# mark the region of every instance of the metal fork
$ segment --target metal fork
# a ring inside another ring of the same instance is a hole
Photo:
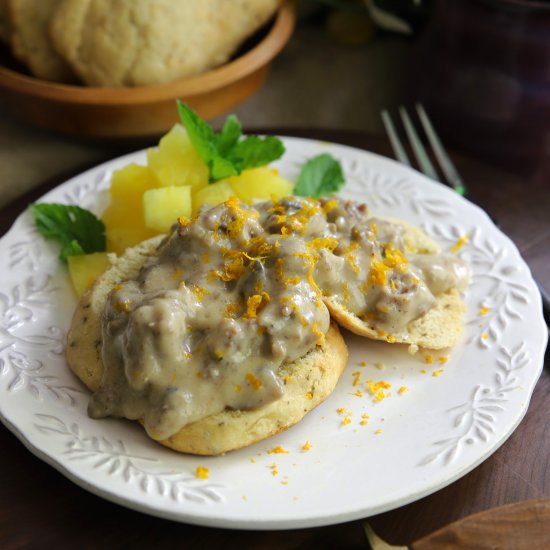
[[[425,134],[436,158],[447,183],[460,195],[466,195],[466,187],[441,142],[422,104],[416,103],[415,108]],[[399,107],[399,113],[406,133],[420,168],[431,179],[445,183],[440,177],[436,169],[433,165],[405,107]],[[396,158],[403,164],[411,166],[409,158],[404,148],[388,111],[384,109],[381,114],[382,119]]]
[[[466,188],[459,174],[446,151],[431,122],[422,104],[416,103],[415,108],[425,134],[448,184],[459,194],[463,196],[466,194]],[[433,165],[405,107],[399,107],[399,114],[412,149],[422,172],[432,179],[444,183]],[[396,158],[403,164],[410,166],[412,165],[400,139],[388,111],[384,109],[380,114]],[[550,328],[550,293],[537,280],[536,282],[541,294],[543,306],[543,312],[546,323]]]

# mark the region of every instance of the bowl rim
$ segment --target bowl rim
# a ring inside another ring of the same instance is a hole
[[[293,2],[285,1],[278,9],[272,26],[267,35],[256,45],[244,54],[233,60],[209,71],[186,78],[167,83],[130,87],[92,87],[51,82],[21,73],[0,65],[0,86],[19,93],[56,101],[78,104],[103,105],[136,104],[159,102],[179,97],[187,97],[203,94],[240,80],[270,62],[284,47],[290,38],[296,22],[296,12]]]

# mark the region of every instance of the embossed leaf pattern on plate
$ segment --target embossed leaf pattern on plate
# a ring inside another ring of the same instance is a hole
[[[458,433],[449,438],[437,441],[433,444],[438,450],[429,454],[419,463],[425,465],[438,461],[448,464],[456,458],[463,445],[472,445],[478,442],[487,442],[495,433],[498,413],[503,412],[508,401],[510,392],[518,391],[520,384],[520,379],[517,375],[519,370],[524,369],[532,360],[523,342],[511,350],[504,347],[499,348],[499,355],[496,362],[496,369],[492,386],[476,385],[471,393],[471,398],[466,402],[451,408],[446,411],[453,419],[453,426]]]
[[[111,170],[105,169],[90,174],[83,182],[78,185],[74,185],[67,189],[63,196],[62,203],[72,204],[92,210],[97,209],[97,196],[102,191],[108,189],[112,173]]]
[[[146,494],[154,492],[163,497],[167,497],[175,501],[188,500],[199,504],[224,502],[224,498],[218,490],[224,487],[218,484],[208,483],[189,474],[163,471],[158,459],[150,457],[137,455],[128,451],[125,444],[122,440],[111,441],[103,435],[99,436],[83,436],[77,423],[73,423],[69,426],[57,416],[42,414],[36,414],[35,428],[41,433],[62,437],[65,441],[65,454],[72,460],[78,460],[88,462],[92,468],[104,470],[108,476],[120,476],[127,482],[137,481],[142,492]],[[156,464],[161,468],[152,469]]]
[[[33,267],[29,265],[30,275],[19,284],[15,284],[8,293],[0,292],[0,375],[8,377],[7,391],[13,392],[26,388],[34,398],[40,400],[47,397],[63,402],[71,406],[75,405],[75,395],[83,391],[63,382],[61,378],[43,358],[49,356],[53,359],[62,354],[65,339],[64,332],[61,328],[53,325],[43,326],[41,331],[28,333],[28,327],[36,326],[42,315],[46,315],[55,299],[55,289],[52,285],[50,275],[35,273]]]
[[[32,227],[28,227],[26,223],[26,228],[22,231],[21,239],[9,246],[9,261],[8,266],[12,269],[21,265],[23,268],[37,271],[40,269],[44,252],[43,241],[39,238],[38,231]]]

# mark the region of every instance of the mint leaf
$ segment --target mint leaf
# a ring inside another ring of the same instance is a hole
[[[245,169],[263,166],[281,157],[285,150],[283,143],[278,138],[271,136],[261,138],[257,136],[250,136],[241,140],[242,134],[241,124],[235,115],[228,116],[221,131],[217,133],[182,101],[178,99],[177,104],[180,118],[187,131],[191,142],[209,169],[209,182],[212,183],[228,177],[238,175]]]
[[[233,163],[241,171],[247,168],[254,168],[266,165],[280,158],[285,153],[285,148],[282,142],[277,138],[272,136],[268,136],[263,138],[256,136],[250,136],[245,139],[237,143],[230,152],[230,158]]]
[[[75,239],[69,242],[62,245],[62,249],[61,251],[60,258],[64,260],[70,256],[82,255],[86,254],[86,253],[80,244]]]
[[[324,153],[312,158],[303,165],[294,190],[294,195],[304,196],[308,196],[316,198],[336,192],[344,185],[345,181],[341,166],[337,160],[333,158],[330,154]]]
[[[226,155],[237,143],[242,134],[242,130],[240,122],[235,115],[229,115],[227,118],[221,131],[215,138],[215,142],[218,153],[222,156]]]
[[[212,161],[210,165],[210,183],[224,179],[228,177],[237,175],[240,173],[233,163],[221,157],[217,156]]]
[[[187,131],[190,141],[201,157],[209,167],[212,160],[217,154],[215,143],[215,134],[211,127],[205,122],[185,104],[177,99],[177,105],[180,118]]]
[[[106,247],[105,226],[94,214],[78,206],[50,203],[35,203],[30,206],[38,230],[43,236],[57,241],[62,247],[60,257],[62,261],[66,261],[67,257],[71,255],[80,255],[88,253],[104,251]]]

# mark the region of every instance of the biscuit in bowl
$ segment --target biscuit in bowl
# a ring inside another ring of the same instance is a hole
[[[62,0],[51,20],[51,39],[60,56],[67,61],[86,85],[106,87],[135,86],[167,83],[203,72],[226,62],[244,40],[260,28],[275,12],[280,4],[280,0],[208,0],[177,2],[170,0],[118,0],[114,3],[110,0]]]
[[[0,101],[6,111],[35,125],[68,135],[106,139],[126,139],[158,137],[169,130],[179,120],[173,104],[177,98],[187,102],[203,119],[212,119],[230,110],[254,94],[264,83],[272,61],[283,49],[292,35],[297,14],[291,2],[284,2],[270,20],[240,46],[238,50],[223,64],[197,74],[166,83],[137,86],[87,86],[54,82],[32,76],[26,68],[18,64],[7,48],[2,48],[0,64]],[[0,0],[0,33],[3,24]]]
[[[8,33],[14,55],[22,62],[28,66],[32,74],[42,79],[61,82],[74,82],[76,79],[66,60],[56,52],[50,39],[50,21],[62,0],[7,0],[7,14],[9,18],[9,29],[2,33]]]

